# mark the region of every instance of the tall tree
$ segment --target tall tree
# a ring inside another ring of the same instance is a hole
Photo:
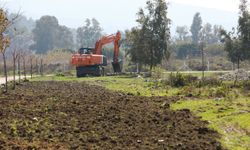
[[[244,53],[245,59],[250,59],[250,16],[249,12],[247,8],[247,0],[240,0],[240,7],[239,5],[240,12],[240,16],[238,22],[238,26],[239,40],[240,40],[242,44],[241,45],[242,51],[240,52]]]
[[[162,62],[163,58],[168,58],[170,54],[168,50],[168,43],[170,34],[169,27],[169,23],[170,21],[167,16],[167,10],[168,8],[165,0],[150,0],[152,1],[147,1],[147,3],[146,10],[140,9],[138,13],[138,17],[137,21],[139,25],[137,28],[132,29],[132,34],[131,36],[135,39],[131,42],[132,44],[131,48],[136,48],[136,52],[130,54],[136,54],[136,57],[132,56],[132,58],[136,58],[137,61],[143,62],[143,64],[151,66],[149,67],[151,71],[153,67]]]
[[[225,30],[221,30],[222,41],[225,43],[225,49],[228,53],[228,56],[233,63],[237,63],[239,69],[240,61],[241,61],[250,59],[250,50],[249,52],[250,46],[250,15],[247,6],[247,0],[240,0],[240,5],[239,7],[240,11],[239,15],[240,14],[238,21],[238,29],[237,27],[238,32],[237,33],[233,27],[233,32],[226,32]]]
[[[177,26],[176,31],[176,32],[178,35],[178,39],[181,41],[183,41],[187,39],[188,32],[189,34],[188,27],[186,26]]]
[[[73,33],[72,33],[70,29],[65,26],[62,26],[58,24],[58,21],[56,17],[52,16],[43,16],[38,20],[36,21],[36,25],[34,29],[32,31],[35,44],[33,44],[30,48],[34,50],[39,54],[44,54],[51,50],[58,48],[68,49],[72,49],[74,45]]]
[[[202,19],[200,15],[200,13],[196,13],[194,16],[192,26],[191,24],[191,28],[190,32],[191,30],[193,44],[194,44],[198,45],[200,36],[200,32],[202,28]]]
[[[213,37],[212,29],[212,25],[210,23],[206,23],[205,25],[204,23],[203,29],[202,27],[201,33],[204,37],[204,42],[208,44],[211,44],[212,42],[212,37],[213,39],[212,35]]]
[[[237,64],[237,67],[239,70],[240,66],[240,62],[244,60],[245,56],[244,57],[244,52],[241,46],[242,42],[240,40],[238,36],[235,32],[235,30],[232,31],[234,32],[226,32],[225,30],[221,30],[221,40],[224,44],[225,42],[224,50],[228,52],[228,57],[233,64]]]
[[[214,25],[213,28],[213,30],[212,33],[213,31],[212,35],[212,39],[211,40],[212,44],[216,44],[220,43],[220,35],[221,37],[220,32],[222,30],[222,26],[218,25]]]
[[[64,26],[59,26],[57,30],[57,37],[55,43],[56,41],[55,46],[55,48],[72,49],[73,49],[74,45],[73,34],[68,27]]]
[[[102,34],[102,27],[101,29],[100,24],[94,17],[92,20],[88,19],[85,20],[85,25],[77,29],[77,45],[79,48],[82,47],[94,47],[97,40],[101,38]]]
[[[4,33],[7,29],[10,23],[10,22],[7,18],[7,16],[4,10],[2,9],[0,9],[0,51],[2,54],[4,62],[4,68],[5,84],[5,89],[6,93],[8,89],[7,82],[7,72],[6,61],[6,57],[5,55],[6,49],[9,45],[10,43],[10,39],[4,35]]]
[[[34,40],[35,44],[30,47],[35,50],[36,50],[37,53],[41,54],[45,53],[49,50],[51,50],[55,48],[55,44],[54,44],[56,40],[57,30],[59,26],[57,18],[53,16],[43,16],[38,20],[36,22],[36,26],[33,30],[32,33],[33,31]]]
[[[139,66],[138,71],[139,73],[141,67],[145,62],[145,60],[143,60],[147,57],[147,53],[145,51],[145,46],[143,41],[143,37],[141,36],[140,35],[140,29],[139,29],[135,27],[130,30],[126,31],[126,39],[122,46],[124,46],[126,51],[126,55],[129,55],[132,62],[134,62]]]

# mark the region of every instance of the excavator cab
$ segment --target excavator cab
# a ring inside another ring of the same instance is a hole
[[[82,55],[83,54],[92,54],[93,48],[80,48],[78,51],[78,53]]]

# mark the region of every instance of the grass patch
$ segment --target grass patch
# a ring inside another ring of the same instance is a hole
[[[239,98],[230,103],[228,100],[219,100],[219,101],[211,99],[207,100],[195,100],[181,101],[171,105],[172,109],[176,110],[183,109],[189,109],[195,114],[199,116],[204,120],[209,121],[210,125],[209,124],[210,128],[214,129],[219,132],[222,136],[221,142],[229,149],[235,150],[242,149],[248,150],[246,149],[250,147],[250,111],[249,113],[250,107],[250,100],[243,98]]]
[[[134,95],[147,96],[170,96],[175,95],[179,92],[177,88],[172,88],[168,87],[162,88],[162,85],[158,84],[158,82],[149,81],[149,79],[147,78],[130,77],[126,76],[117,76],[107,77],[109,76],[101,77],[87,77],[83,78],[69,77],[54,76],[50,76],[48,77],[40,77],[32,79],[32,81],[51,81],[49,80],[58,81],[71,81],[86,82],[90,84],[98,85],[106,87],[108,89],[121,92],[130,93]]]

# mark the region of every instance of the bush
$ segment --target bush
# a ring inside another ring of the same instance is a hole
[[[250,90],[250,81],[246,81],[242,82],[242,87],[246,90]]]
[[[186,86],[182,88],[178,94],[181,95],[185,96],[186,97],[191,97],[200,96],[200,94],[199,90],[195,89],[195,87],[191,86]]]
[[[227,88],[223,87],[219,87],[221,88],[216,89],[214,95],[216,97],[223,98],[221,97],[226,97],[228,93],[229,92]]]
[[[152,73],[152,78],[158,80],[162,78],[163,74],[163,73],[165,70],[158,67],[154,68],[154,69]]]
[[[171,73],[169,77],[169,81],[168,81],[171,86],[174,87],[181,87],[191,84],[196,81],[197,81],[198,78],[191,75],[184,75],[179,73],[173,74]]]
[[[66,76],[62,73],[57,73],[56,76],[59,77],[63,77]]]
[[[198,87],[207,86],[212,86],[210,87],[217,86],[215,87],[220,86],[222,85],[222,80],[216,79],[218,78],[210,77],[208,78],[204,78],[203,82],[202,80],[195,84],[197,85],[194,86]]]

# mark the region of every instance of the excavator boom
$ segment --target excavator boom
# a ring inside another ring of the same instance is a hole
[[[115,36],[114,34],[111,35],[102,37],[99,41],[96,42],[96,44],[95,48],[94,53],[101,55],[102,53],[102,49],[104,45],[108,44],[113,42],[114,44],[114,48],[113,61],[112,63],[113,69],[115,73],[117,72],[121,72],[121,69],[118,57],[119,57],[119,44],[121,37],[121,33],[118,31]]]

